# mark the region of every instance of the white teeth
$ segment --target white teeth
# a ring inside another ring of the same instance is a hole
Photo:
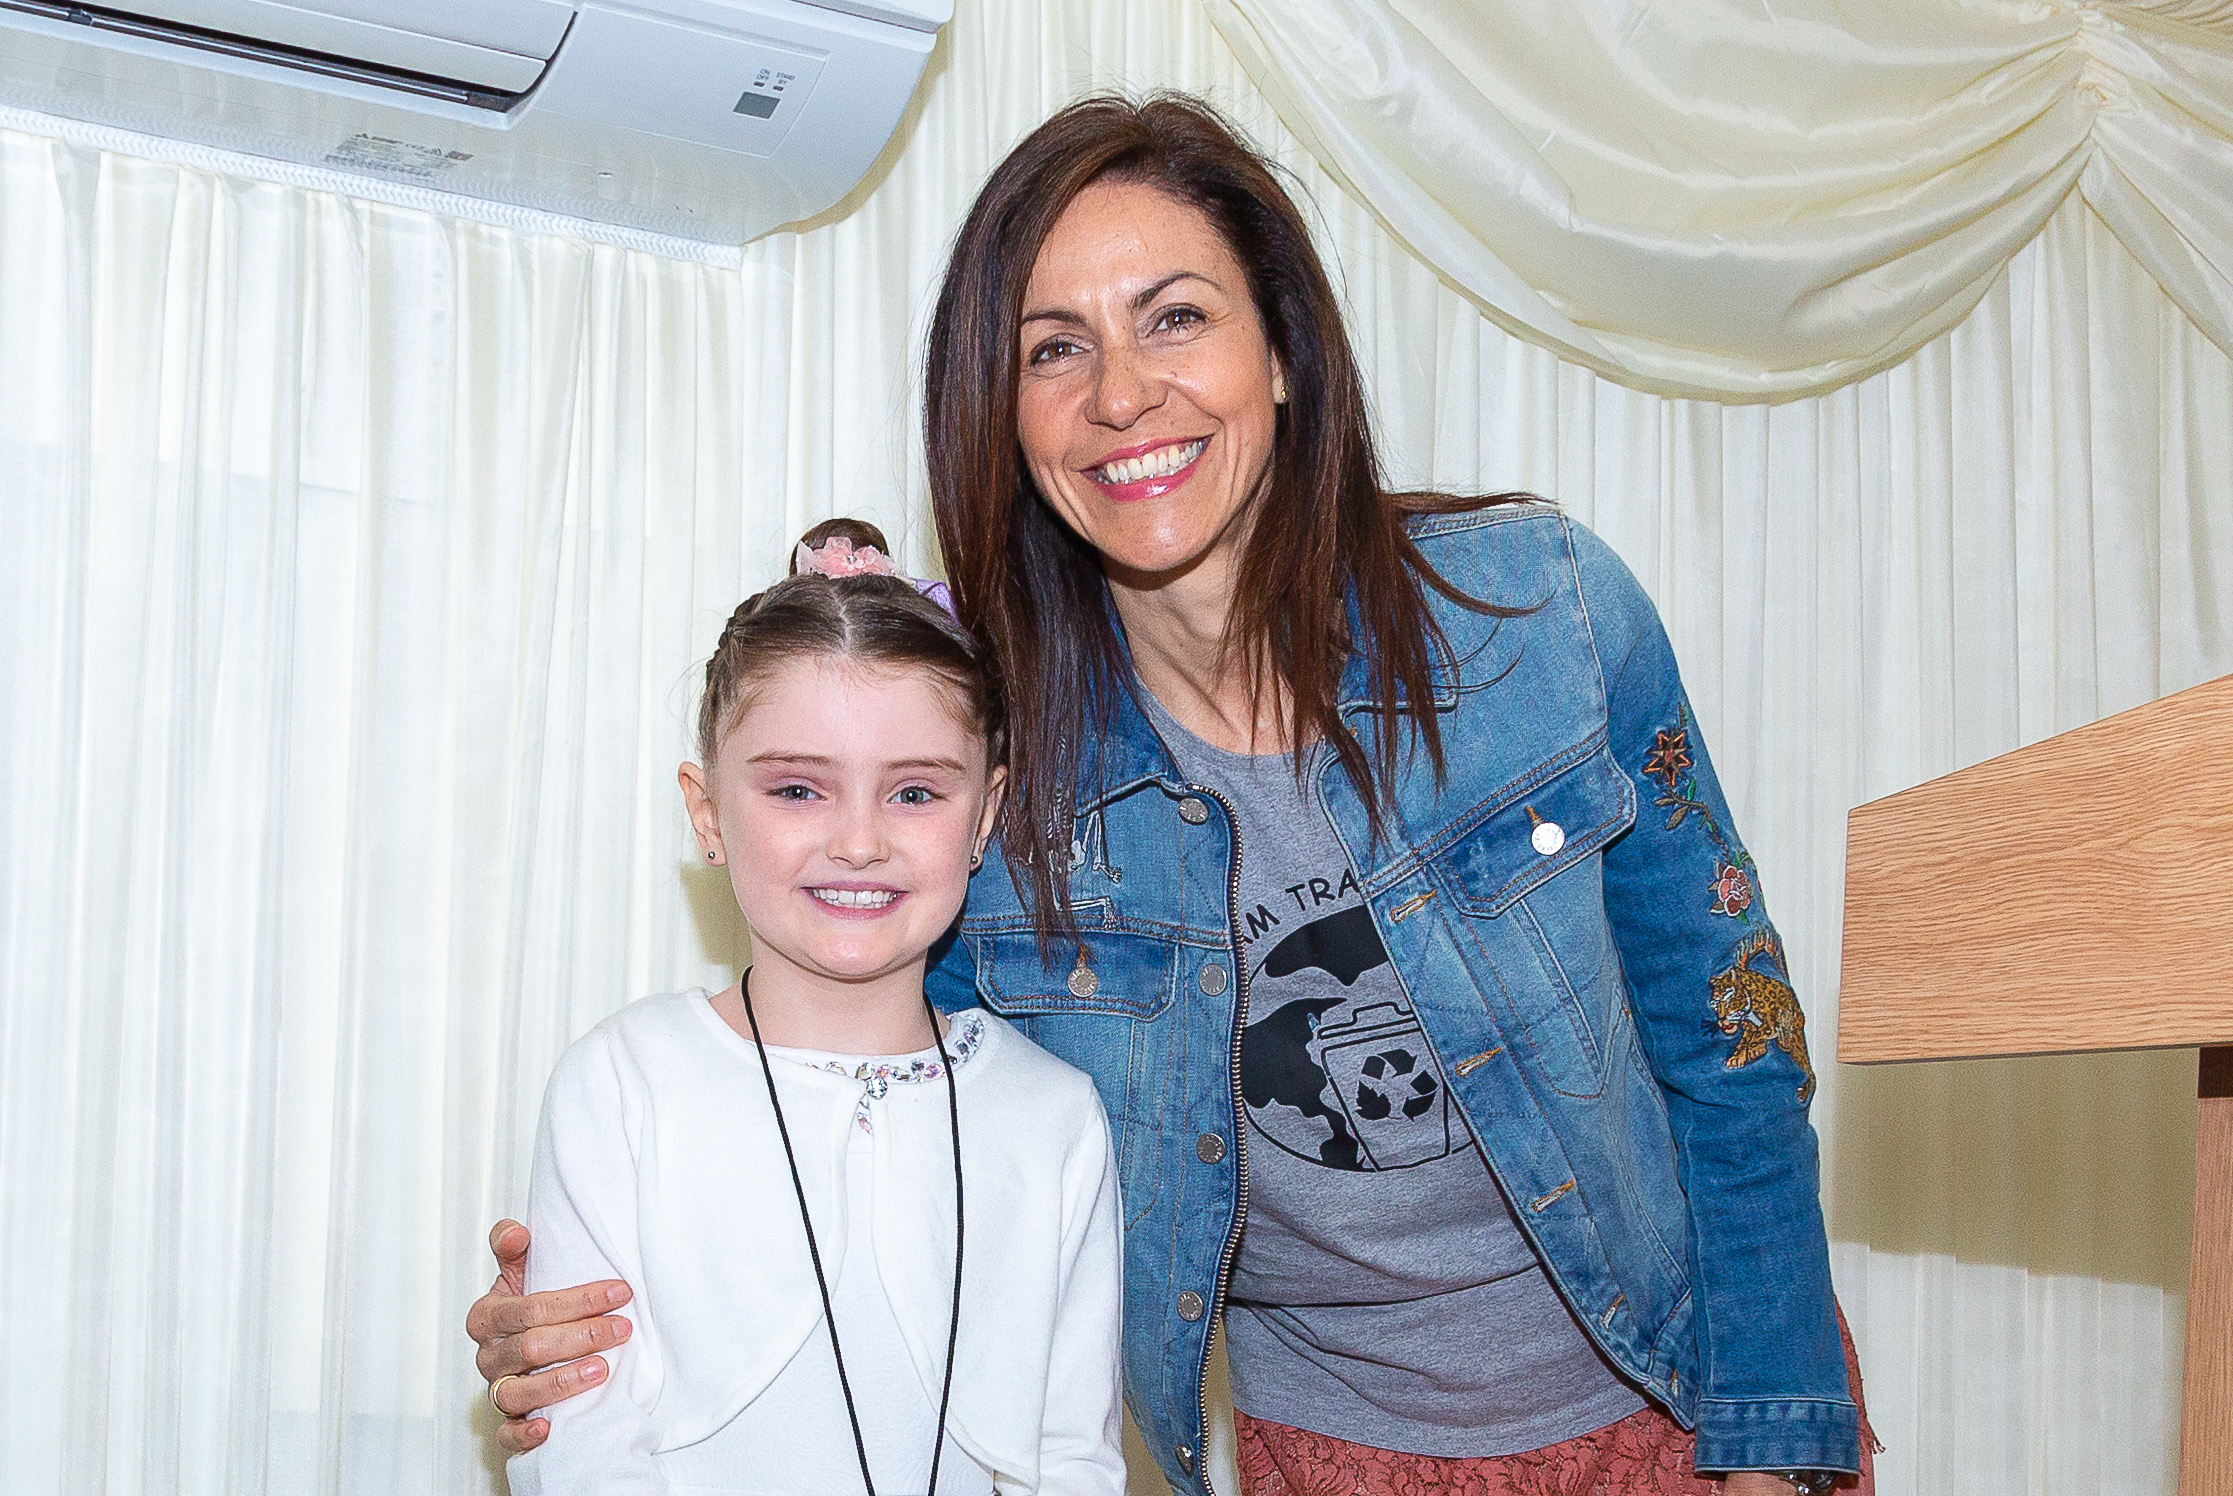
[[[818,900],[843,908],[881,908],[889,906],[898,896],[895,891],[824,888],[812,888],[807,891]]]
[[[1093,471],[1097,481],[1109,484],[1128,484],[1168,476],[1181,470],[1198,458],[1206,445],[1206,438],[1195,441],[1164,447],[1143,455],[1106,464]]]

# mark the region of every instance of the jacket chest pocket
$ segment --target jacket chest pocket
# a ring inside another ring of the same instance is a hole
[[[1481,983],[1484,994],[1507,1005],[1555,1088],[1570,1095],[1593,1096],[1602,1088],[1604,1040],[1613,1030],[1621,1001],[1619,963],[1604,907],[1600,855],[1634,822],[1636,789],[1602,744],[1585,743],[1549,762],[1530,782],[1485,804],[1443,836],[1428,860],[1439,889],[1450,901],[1449,927],[1470,960],[1485,961],[1495,976]]]
[[[1160,1020],[1172,1006],[1180,950],[1174,942],[1129,931],[1084,927],[1076,941],[1058,940],[1044,953],[1030,928],[972,929],[965,919],[962,933],[975,964],[979,994],[985,1006],[1011,1021],[1033,1042],[1090,1075],[1100,1093],[1115,1135],[1126,1223],[1139,1219],[1153,1205],[1159,1185],[1157,1140],[1173,1068],[1167,1061],[1173,1023]],[[1078,910],[1082,924],[1106,912],[1087,904]]]

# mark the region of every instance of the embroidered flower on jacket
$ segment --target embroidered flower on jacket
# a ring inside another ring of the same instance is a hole
[[[1716,890],[1721,891],[1728,869],[1749,869],[1752,860],[1723,829],[1712,807],[1703,796],[1693,771],[1695,764],[1687,736],[1690,720],[1687,704],[1678,705],[1674,726],[1655,733],[1655,746],[1646,756],[1641,769],[1647,777],[1659,780],[1664,787],[1651,803],[1668,811],[1665,829],[1673,832],[1694,816],[1706,832],[1717,859]],[[1732,907],[1717,907],[1716,912],[1740,917],[1752,901],[1748,878],[1743,901]]]
[[[1661,780],[1671,792],[1683,774],[1694,765],[1688,744],[1687,726],[1679,725],[1672,731],[1661,730],[1655,733],[1655,745],[1642,762],[1642,773]]]
[[[1711,888],[1714,895],[1713,914],[1739,919],[1750,909],[1754,898],[1752,882],[1746,870],[1725,860],[1718,859]]]

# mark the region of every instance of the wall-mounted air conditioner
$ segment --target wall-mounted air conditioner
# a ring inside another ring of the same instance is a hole
[[[823,210],[858,182],[891,137],[952,7],[952,0],[218,0],[127,0],[92,6],[57,0],[0,0],[0,105],[226,151],[693,240],[732,244]]]

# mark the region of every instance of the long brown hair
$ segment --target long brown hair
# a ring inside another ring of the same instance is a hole
[[[1524,494],[1465,499],[1387,493],[1372,440],[1363,386],[1332,285],[1277,170],[1200,99],[1164,93],[1139,101],[1100,95],[1066,106],[1031,133],[996,168],[957,234],[926,349],[925,445],[938,534],[960,617],[995,652],[1008,695],[1011,776],[1000,829],[1012,873],[1027,877],[1041,937],[1067,932],[1067,858],[1048,854],[1069,844],[1084,734],[1105,727],[1126,672],[1096,553],[1048,509],[1025,470],[1018,444],[1019,329],[1024,292],[1043,242],[1076,195],[1098,181],[1140,182],[1203,212],[1246,269],[1252,300],[1287,384],[1265,480],[1257,494],[1225,637],[1260,699],[1284,700],[1299,773],[1311,742],[1326,742],[1370,809],[1376,834],[1410,726],[1439,776],[1444,754],[1429,680],[1433,653],[1448,647],[1427,607],[1423,585],[1481,612],[1508,612],[1463,596],[1423,561],[1404,524],[1409,513],[1480,506]],[[1384,712],[1377,753],[1370,756],[1338,712],[1341,676],[1354,636]]]

